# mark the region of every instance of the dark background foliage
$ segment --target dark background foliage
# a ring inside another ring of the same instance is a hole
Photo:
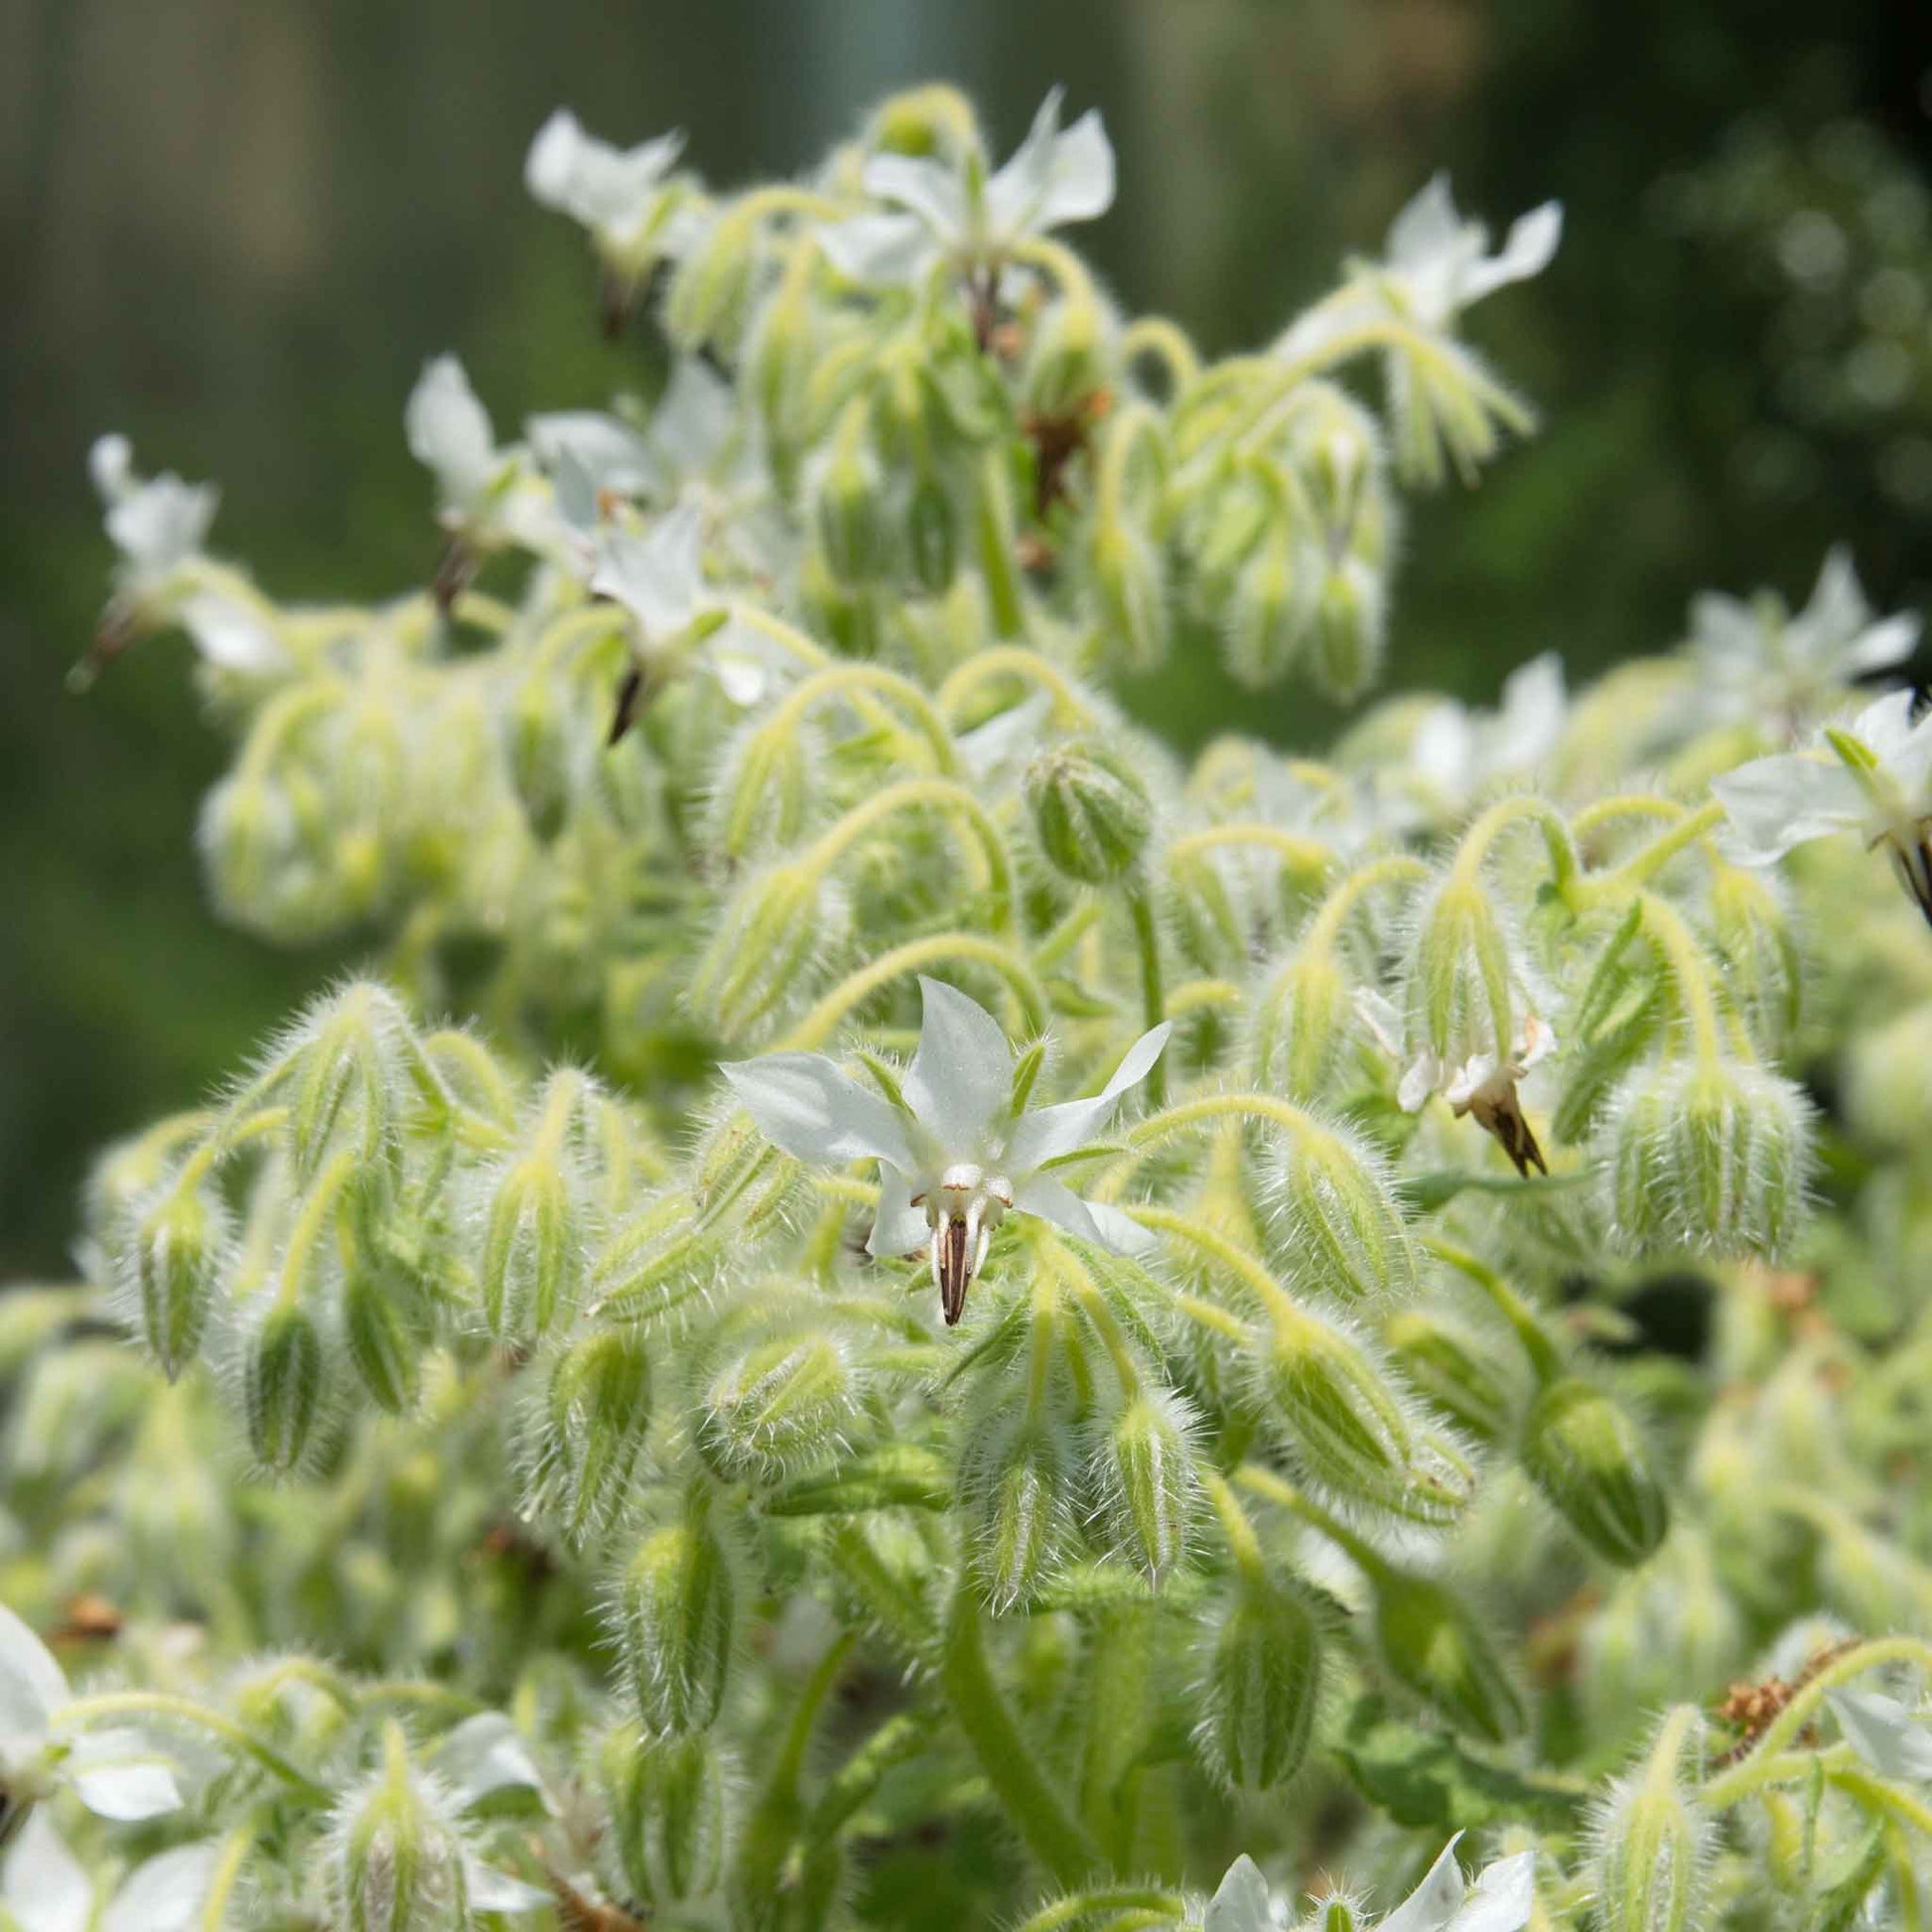
[[[292,1000],[345,960],[277,954],[207,917],[192,849],[196,805],[225,750],[196,714],[184,643],[146,645],[83,701],[61,686],[101,603],[108,557],[81,459],[94,433],[126,429],[144,465],[223,483],[216,544],[289,599],[380,596],[423,579],[436,553],[427,485],[401,443],[400,405],[424,355],[456,346],[503,425],[530,408],[594,403],[634,376],[647,345],[599,342],[581,236],[525,201],[519,171],[530,131],[560,101],[612,139],[684,126],[696,166],[724,186],[809,162],[882,92],[921,77],[949,76],[973,92],[997,143],[1011,145],[1049,83],[1103,109],[1123,159],[1116,208],[1083,236],[1127,307],[1173,314],[1212,352],[1264,340],[1356,249],[1373,249],[1393,211],[1437,165],[1451,169],[1460,201],[1499,223],[1550,194],[1566,202],[1569,232],[1553,272],[1482,311],[1475,334],[1546,415],[1542,438],[1507,458],[1472,496],[1425,503],[1411,524],[1392,676],[1489,698],[1508,664],[1555,646],[1576,675],[1673,639],[1700,585],[1805,594],[1828,542],[1848,537],[1880,604],[1925,603],[1932,590],[1932,16],[1913,0],[7,0],[0,8],[0,209],[5,255],[0,410],[0,1275],[59,1271],[83,1164],[99,1141],[196,1097]],[[1140,698],[1194,741],[1233,721],[1294,742],[1330,723],[1293,689],[1257,706],[1193,661]]]

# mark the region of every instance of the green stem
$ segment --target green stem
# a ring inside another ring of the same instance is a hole
[[[1099,1848],[1052,1787],[1014,1723],[986,1655],[980,1612],[969,1583],[962,1578],[953,1597],[941,1660],[941,1679],[953,1716],[1012,1826],[1056,1882],[1070,1887],[1105,1867]]]
[[[1152,1922],[1179,1921],[1185,1915],[1185,1901],[1180,1895],[1154,1888],[1126,1886],[1101,1888],[1073,1893],[1040,1910],[1021,1924],[1016,1932],[1054,1932],[1078,1920],[1105,1911],[1145,1911],[1159,1915]]]
[[[985,580],[996,636],[1011,638],[1025,634],[1024,596],[1015,561],[1016,538],[1011,491],[1004,465],[1007,456],[1003,445],[988,450],[981,462],[975,505],[975,531],[982,574]]]
[[[789,730],[804,718],[813,706],[830,696],[841,696],[854,689],[877,692],[897,702],[915,718],[931,749],[937,770],[948,777],[958,775],[958,759],[951,733],[937,708],[917,684],[885,666],[860,662],[833,665],[811,676],[794,688],[773,712],[763,729]]]
[[[969,961],[992,969],[1004,978],[1020,1004],[1028,1031],[1042,1032],[1048,1020],[1048,998],[1035,977],[1001,943],[961,931],[932,934],[903,944],[881,956],[834,987],[794,1026],[781,1043],[785,1051],[819,1046],[858,1006],[895,979],[947,960]]]
[[[1425,1235],[1419,1237],[1425,1249],[1474,1283],[1508,1320],[1536,1371],[1540,1384],[1548,1384],[1562,1374],[1562,1364],[1556,1349],[1531,1305],[1476,1255],[1440,1237]]]
[[[998,644],[976,652],[946,677],[935,696],[939,710],[949,716],[957,716],[963,698],[987,680],[1004,675],[1018,676],[1045,690],[1054,700],[1054,722],[1059,725],[1085,725],[1092,717],[1091,707],[1064,673],[1034,649],[1020,644]]]
[[[1725,819],[1725,807],[1714,799],[1696,811],[1683,813],[1670,827],[1607,872],[1577,880],[1567,895],[1572,905],[1587,906],[1640,890],[1676,857],[1701,839]]]
[[[1160,933],[1151,895],[1144,884],[1136,884],[1128,890],[1128,901],[1135,931],[1141,979],[1145,1029],[1150,1031],[1162,1024],[1166,1015]],[[1166,1104],[1167,1095],[1166,1055],[1156,1061],[1147,1078],[1146,1089],[1151,1104],[1158,1109]]]
[[[997,825],[974,794],[952,778],[906,778],[884,788],[846,814],[801,857],[799,864],[817,880],[833,867],[848,848],[878,824],[899,810],[922,809],[951,813],[971,829],[984,857],[996,901],[991,920],[998,931],[1010,930],[1014,921],[1014,885],[1012,863]]]

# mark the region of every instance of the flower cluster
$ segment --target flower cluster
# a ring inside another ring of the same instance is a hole
[[[1573,693],[1553,656],[1512,674],[1494,712],[1437,696],[1377,703],[1318,760],[1229,736],[1187,762],[1122,707],[1115,681],[1178,651],[1355,698],[1379,669],[1401,490],[1479,472],[1531,415],[1460,335],[1464,312],[1551,262],[1559,211],[1524,214],[1495,248],[1438,181],[1268,348],[1207,364],[1173,324],[1122,315],[1062,237],[1108,209],[1116,166],[1103,126],[1052,98],[997,167],[965,102],[939,87],[894,98],[808,178],[720,196],[681,169],[674,137],[615,149],[558,113],[529,151],[530,191],[589,231],[606,327],[638,340],[638,391],[499,432],[454,357],[430,360],[404,412],[445,547],[433,583],[374,608],[285,608],[207,552],[214,493],[94,452],[120,569],[89,674],[148,631],[185,629],[238,747],[201,825],[218,909],[278,939],[356,933],[375,963],[318,996],[220,1094],[108,1150],[88,1185],[77,1282],[0,1300],[0,1901],[30,1927],[787,1927],[987,1922],[1269,1932],[1309,1907],[1322,1932],[1887,1923],[1923,1895],[1932,1534],[1902,1479],[1928,1456],[1932,947],[1877,866],[1828,832],[1855,827],[1931,902],[1932,726],[1855,681],[1898,672],[1916,629],[1876,616],[1837,555],[1807,608],[1701,599],[1688,643]]]

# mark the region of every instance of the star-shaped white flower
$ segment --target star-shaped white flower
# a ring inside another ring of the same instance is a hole
[[[178,1809],[182,1801],[172,1767],[140,1731],[123,1726],[57,1735],[57,1727],[71,1699],[61,1665],[28,1625],[12,1610],[0,1603],[0,1841],[17,1814],[65,1783],[88,1810],[110,1819],[134,1823]]]
[[[734,1091],[766,1139],[801,1162],[833,1167],[868,1158],[880,1163],[881,1204],[866,1250],[883,1258],[926,1247],[947,1324],[958,1322],[969,1284],[983,1263],[992,1232],[1007,1211],[1032,1214],[1104,1246],[1123,1251],[1142,1245],[1139,1226],[1118,1209],[1081,1200],[1048,1171],[1096,1141],[1130,1089],[1147,1077],[1172,1032],[1165,1023],[1138,1038],[1098,1096],[1033,1109],[1014,1105],[1015,1060],[1001,1025],[977,1003],[945,983],[921,977],[923,1016],[918,1045],[895,1100],[859,1086],[826,1055],[803,1052],[776,1053],[721,1067]]]
[[[1115,188],[1115,158],[1098,111],[1092,109],[1064,131],[1059,126],[1062,91],[1056,87],[1046,96],[1023,145],[990,179],[982,180],[974,167],[959,168],[931,158],[886,153],[872,156],[862,173],[866,191],[897,211],[857,216],[819,229],[820,245],[839,272],[860,283],[915,282],[941,259],[976,267],[1000,263],[1028,238],[1100,215],[1112,205]]]
[[[1753,760],[1714,779],[1712,788],[1729,815],[1732,855],[1751,865],[1771,865],[1798,845],[1845,830],[1858,829],[1869,847],[1884,843],[1904,888],[1932,923],[1932,712],[1914,721],[1914,693],[1904,689],[1886,694],[1861,712],[1848,728],[1827,727],[1809,748]]]
[[[1519,1932],[1528,1924],[1534,1907],[1535,1853],[1525,1851],[1492,1863],[1482,1870],[1472,1888],[1466,1883],[1455,1856],[1459,1832],[1449,1842],[1418,1887],[1377,1927],[1377,1932]]]
[[[1420,803],[1432,819],[1463,810],[1493,781],[1530,772],[1553,754],[1561,740],[1569,716],[1562,659],[1554,652],[1547,652],[1513,670],[1504,682],[1500,709],[1492,713],[1446,698],[1430,706],[1413,733],[1407,759],[1385,775],[1400,791],[1388,816],[1394,829],[1414,829],[1412,806]]]
[[[121,557],[115,574],[115,597],[105,617],[96,658],[110,658],[148,626],[179,621],[210,664],[239,673],[263,673],[283,667],[286,657],[259,606],[234,593],[234,573],[218,570],[206,559],[205,545],[220,496],[213,483],[191,484],[169,472],[144,481],[134,472],[131,445],[125,436],[110,433],[97,439],[89,451],[89,473],[105,507],[105,529]]]
[[[666,194],[666,183],[683,147],[683,135],[675,131],[624,151],[588,133],[569,110],[558,109],[545,121],[533,140],[525,162],[525,186],[541,205],[569,215],[588,229],[606,253],[621,263],[634,263],[673,211],[673,199]]]
[[[1895,667],[1912,654],[1921,626],[1912,613],[1877,620],[1861,586],[1848,549],[1841,546],[1829,552],[1808,605],[1794,615],[1777,598],[1742,600],[1715,593],[1700,596],[1692,606],[1692,649],[1701,709],[1718,723],[1774,721],[1782,733],[1804,730],[1834,707],[1857,678]]]

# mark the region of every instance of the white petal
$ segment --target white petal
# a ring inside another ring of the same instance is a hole
[[[1432,706],[1415,731],[1411,743],[1409,763],[1418,776],[1456,797],[1468,788],[1475,774],[1477,736],[1475,719],[1465,707],[1449,699]]]
[[[526,421],[526,436],[544,470],[555,473],[565,454],[574,459],[598,490],[608,489],[622,495],[636,495],[653,486],[662,473],[640,434],[611,415],[595,411],[570,411],[535,415]]]
[[[1526,1851],[1486,1865],[1452,1922],[1454,1932],[1520,1932],[1529,1923],[1534,1907],[1535,1853]]]
[[[179,617],[204,658],[220,668],[248,674],[260,674],[283,669],[289,661],[271,626],[258,613],[230,599],[212,592],[197,594],[184,602]]]
[[[1888,767],[1905,752],[1914,734],[1915,693],[1907,688],[1888,692],[1867,705],[1859,713],[1850,732]]]
[[[1064,90],[1056,85],[1044,98],[1023,143],[986,185],[986,214],[989,225],[995,234],[1008,238],[1031,229],[1050,183],[1053,151],[1059,139],[1059,113]]]
[[[1465,1885],[1454,1852],[1461,1836],[1458,1832],[1448,1844],[1417,1889],[1377,1927],[1377,1932],[1442,1932],[1452,1920],[1465,1895]]]
[[[1826,637],[1842,639],[1851,637],[1864,625],[1870,614],[1848,546],[1841,544],[1833,546],[1824,560],[1816,586],[1799,621],[1806,627]]]
[[[427,361],[405,407],[405,434],[411,453],[435,475],[445,499],[458,507],[472,508],[489,485],[498,467],[490,418],[476,394],[458,357],[446,354]]]
[[[1845,666],[1853,674],[1864,674],[1893,667],[1910,657],[1917,646],[1921,627],[1919,618],[1914,614],[1899,614],[1871,624],[1857,636],[1846,653]]]
[[[933,159],[889,152],[873,156],[865,165],[862,179],[868,193],[916,214],[939,238],[956,239],[964,227],[965,206],[960,179],[953,169]]]
[[[92,1885],[44,1808],[37,1808],[27,1819],[0,1865],[0,1900],[22,1932],[86,1932],[92,1909]]]
[[[559,108],[546,118],[533,139],[525,160],[524,179],[527,192],[543,206],[568,210],[566,201],[584,135],[580,124],[570,110]]]
[[[1013,1185],[1013,1207],[1016,1212],[1031,1214],[1083,1238],[1104,1246],[1110,1246],[1088,1203],[1048,1174],[1035,1173],[1020,1177]]]
[[[1444,1090],[1445,1098],[1454,1107],[1466,1106],[1473,1097],[1482,1092],[1498,1073],[1500,1064],[1496,1054],[1484,1052],[1471,1055],[1456,1071]]]
[[[1734,836],[1732,847],[1745,864],[1771,864],[1800,844],[1860,823],[1866,804],[1857,782],[1841,762],[1808,752],[1778,755],[1754,760],[1712,779],[1712,791],[1726,809]]]
[[[90,447],[87,460],[90,479],[105,504],[110,505],[126,494],[133,485],[131,442],[124,434],[109,433],[98,437]]]
[[[1827,1700],[1846,1737],[1858,1754],[1883,1776],[1920,1782],[1932,1780],[1932,1734],[1903,1703],[1884,1694],[1841,1688],[1828,1694]]]
[[[661,184],[682,149],[682,134],[673,133],[622,151],[586,132],[571,113],[559,109],[545,122],[532,142],[525,164],[525,186],[537,202],[564,212],[621,246],[634,239],[652,215]]]
[[[986,1135],[1011,1098],[1014,1067],[1005,1030],[984,1008],[951,985],[921,976],[922,1024],[917,1047],[901,1089],[915,1117],[951,1159],[968,1159],[980,1152]]]
[[[205,1842],[174,1848],[142,1863],[124,1881],[103,1916],[100,1932],[197,1932],[220,1854],[218,1844]]]
[[[1203,1914],[1202,1932],[1275,1932],[1271,1898],[1265,1879],[1251,1859],[1242,1854],[1229,1868]]]
[[[834,1167],[871,1156],[906,1172],[920,1167],[899,1114],[887,1100],[849,1080],[828,1057],[816,1053],[786,1052],[721,1065],[720,1070],[764,1137],[795,1159]]]
[[[915,216],[897,214],[859,215],[817,228],[815,237],[826,258],[841,275],[860,285],[902,285],[918,278],[937,254],[927,229]]]
[[[1172,1024],[1165,1022],[1140,1037],[1131,1047],[1100,1095],[1030,1111],[1017,1122],[1006,1151],[1006,1159],[1016,1176],[1088,1144],[1108,1124],[1126,1092],[1146,1078],[1161,1055],[1172,1033]]]
[[[1518,770],[1541,761],[1555,749],[1564,729],[1566,714],[1566,688],[1562,659],[1554,652],[1547,652],[1515,669],[1504,682],[1501,709],[1488,752],[1490,765],[1497,770]]]
[[[1552,201],[1521,216],[1512,224],[1501,250],[1495,256],[1475,261],[1462,275],[1458,303],[1464,308],[1502,287],[1535,277],[1554,257],[1561,238],[1563,221],[1561,205]]]
[[[912,1198],[919,1185],[893,1165],[882,1163],[880,1171],[881,1197],[878,1213],[866,1244],[866,1252],[879,1259],[890,1259],[909,1254],[928,1245],[930,1226],[924,1205],[914,1205]]]
[[[1160,1245],[1157,1235],[1122,1208],[1100,1201],[1084,1201],[1084,1205],[1103,1246],[1116,1253],[1132,1256],[1145,1256]]]
[[[69,1689],[62,1669],[40,1638],[13,1610],[0,1603],[0,1746],[14,1739],[35,1739],[44,1733],[54,1713],[69,1701]]]
[[[592,577],[592,590],[621,602],[636,618],[652,639],[669,638],[689,627],[706,602],[702,569],[703,517],[697,504],[685,502],[665,516],[643,538],[623,530],[607,530],[600,539],[598,566]]]
[[[473,1859],[466,1863],[465,1882],[469,1905],[476,1911],[518,1913],[554,1906],[557,1901],[551,1892]]]
[[[1449,176],[1440,170],[1394,218],[1385,240],[1385,254],[1391,267],[1412,269],[1456,248],[1461,242],[1464,224],[1454,206]]]
[[[75,1740],[65,1768],[74,1793],[95,1815],[122,1822],[135,1822],[177,1811],[183,1802],[172,1761],[145,1733],[130,1726],[81,1733]]]
[[[699,357],[687,356],[678,360],[649,420],[646,437],[652,449],[675,474],[688,474],[709,468],[721,453],[737,421],[737,397],[733,387]]]
[[[1033,219],[1040,231],[1099,217],[1112,206],[1116,188],[1115,156],[1098,109],[1089,110],[1056,141],[1045,191]]]
[[[172,474],[164,474],[127,491],[112,504],[103,520],[110,539],[130,561],[148,573],[162,574],[201,551],[218,503],[218,489],[212,484],[189,485]]]
[[[483,1712],[461,1723],[442,1739],[435,1752],[435,1767],[466,1807],[490,1793],[512,1785],[543,1791],[544,1779],[519,1731],[505,1715],[496,1712]]]
[[[1405,1112],[1414,1113],[1420,1111],[1434,1092],[1444,1083],[1445,1070],[1439,1058],[1432,1050],[1423,1049],[1404,1071],[1398,1086],[1398,1104]]]
[[[1373,988],[1358,988],[1354,996],[1353,1005],[1357,1018],[1369,1033],[1382,1052],[1393,1060],[1402,1057],[1405,1028],[1400,1012],[1388,997]]]

